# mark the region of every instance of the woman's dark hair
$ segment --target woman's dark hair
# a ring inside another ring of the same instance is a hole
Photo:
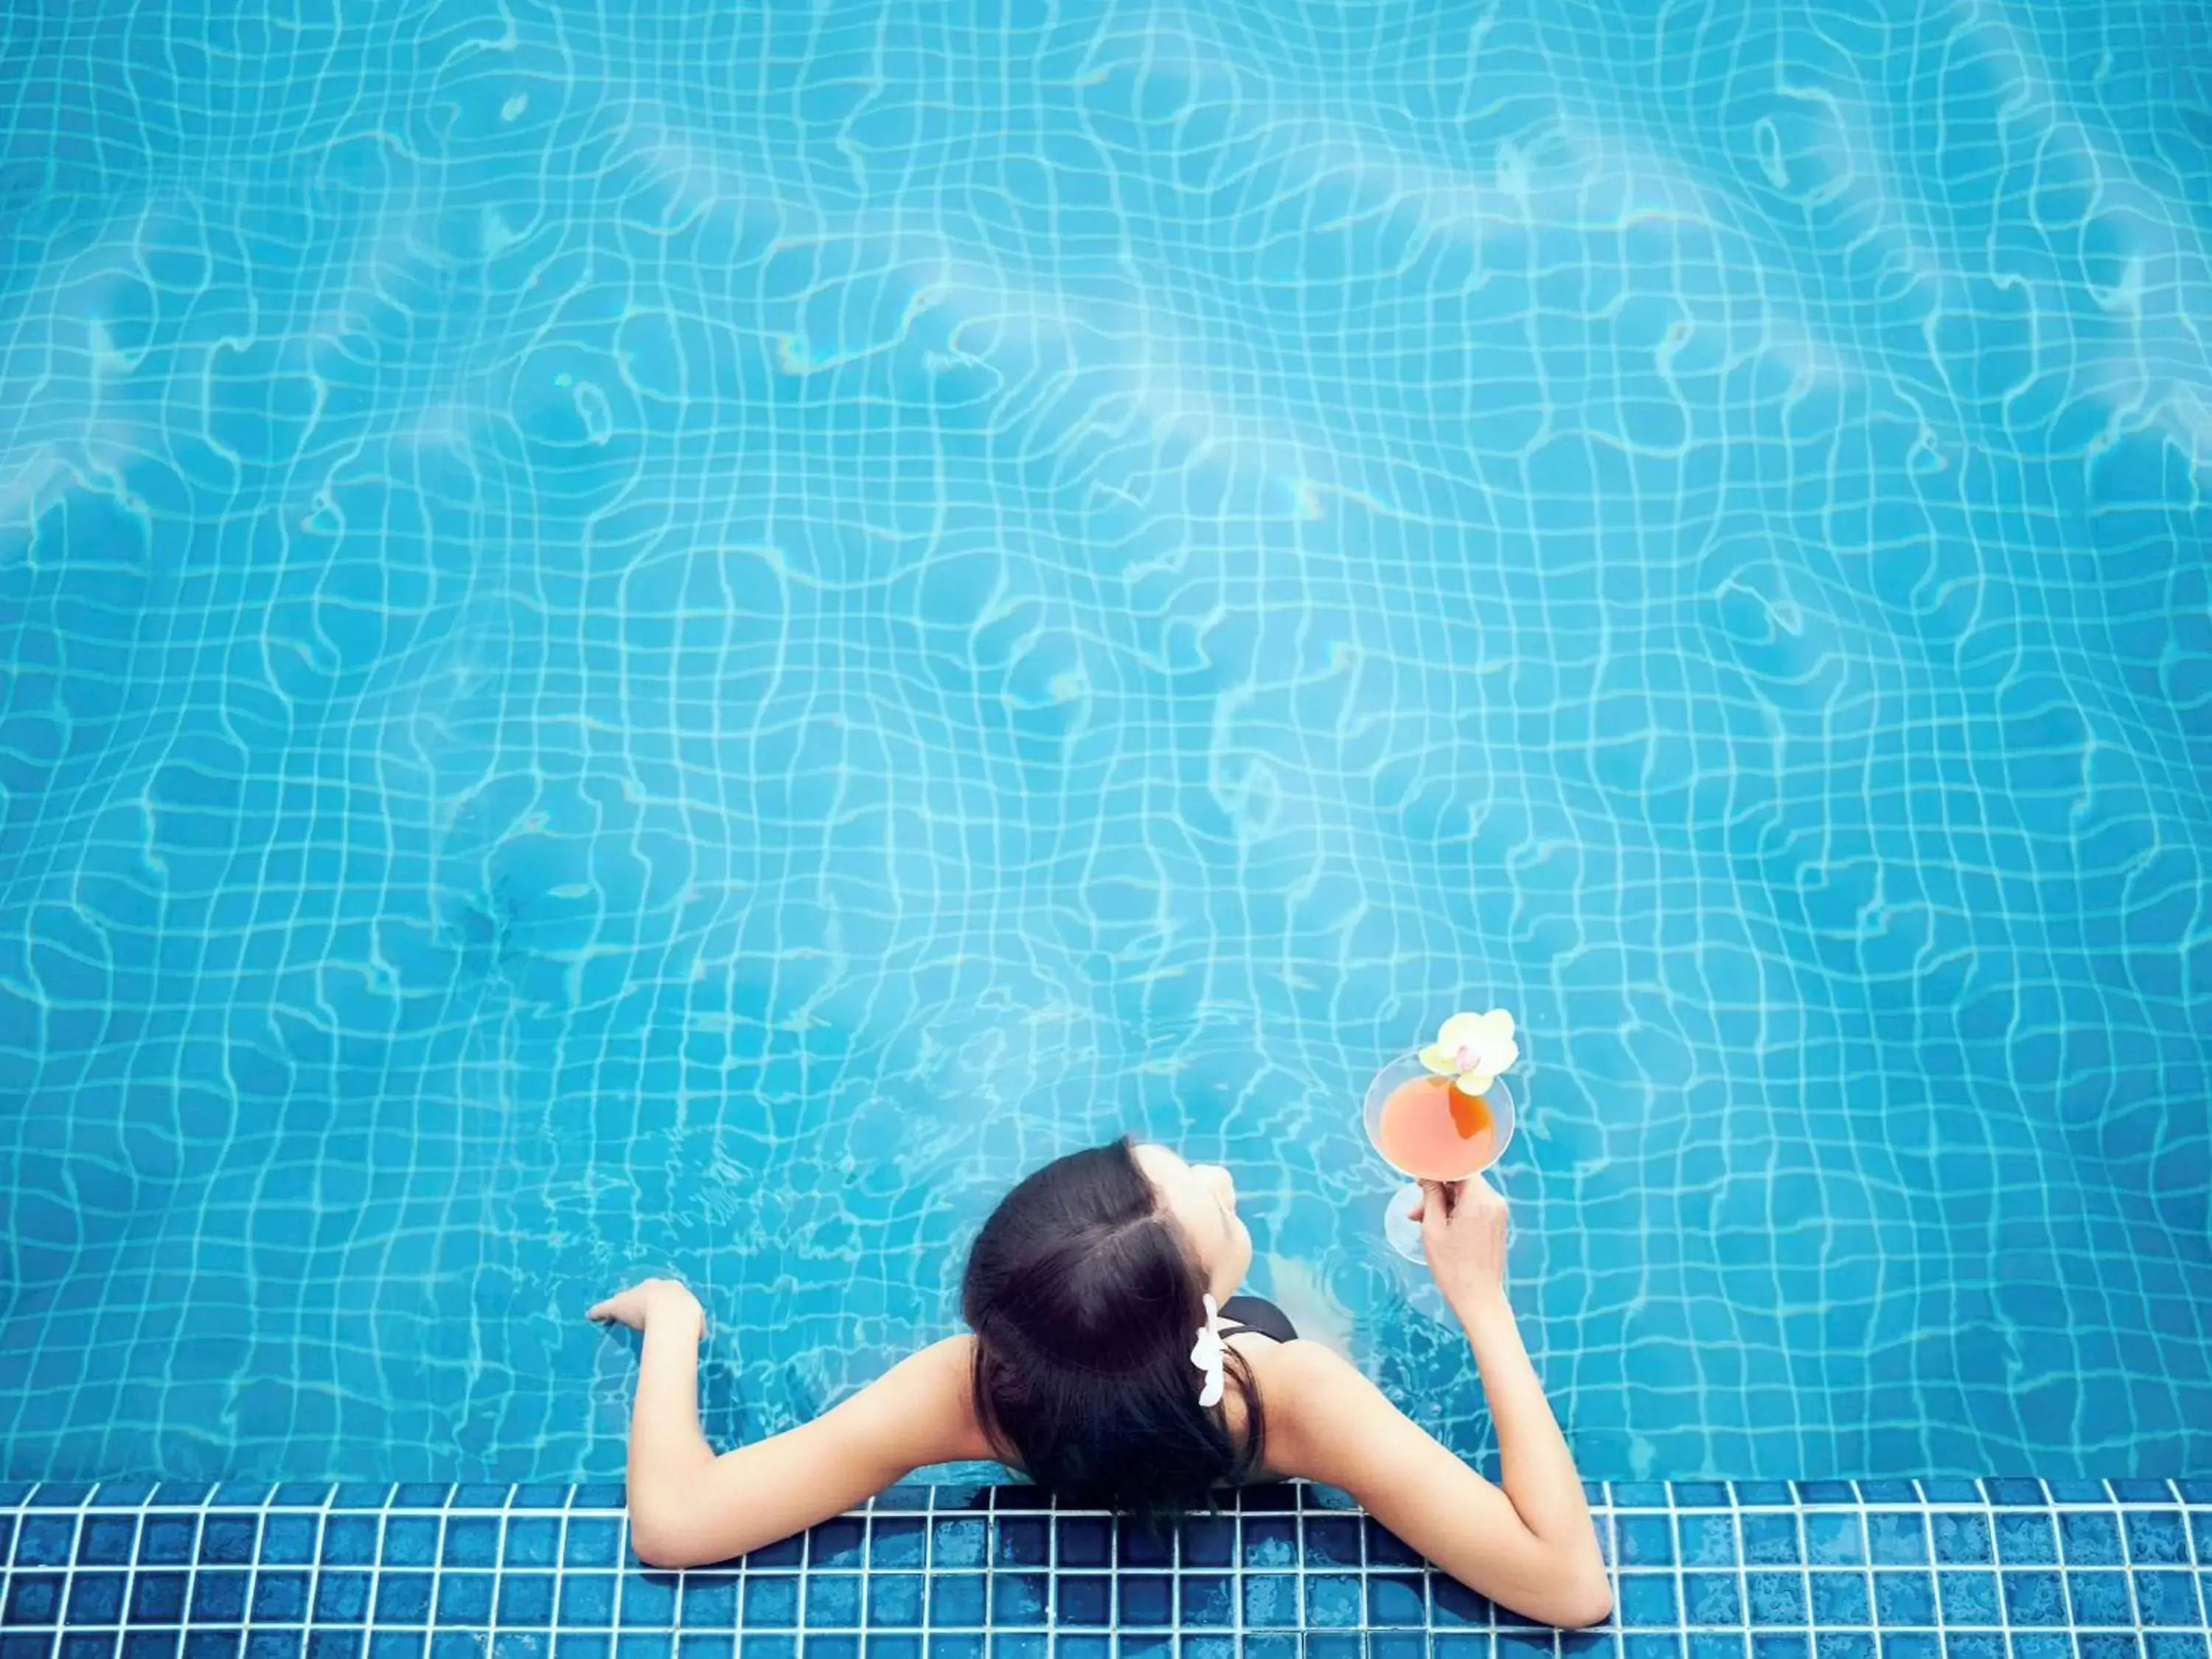
[[[1265,1432],[1259,1395],[1243,1358],[1231,1351],[1224,1370],[1243,1407],[1247,1430],[1240,1449],[1221,1411],[1200,1406],[1202,1376],[1189,1356],[1204,1316],[1205,1285],[1180,1230],[1165,1212],[1126,1139],[1062,1157],[1027,1176],[997,1206],[971,1249],[963,1282],[963,1313],[975,1335],[975,1395],[988,1432],[1034,1482],[1064,1501],[1144,1515],[1211,1506],[1219,1485],[1244,1478],[1261,1465]]]

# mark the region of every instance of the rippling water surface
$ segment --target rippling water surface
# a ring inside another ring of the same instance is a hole
[[[148,1471],[565,1478],[618,1470],[627,1355],[580,1321],[593,1297],[641,1269],[689,1274],[715,1318],[708,1403],[718,1435],[785,1425],[949,1324],[959,1249],[992,1195],[1036,1159],[1127,1127],[1237,1167],[1268,1287],[1470,1451],[1488,1437],[1465,1356],[1378,1249],[1383,1171],[1355,1119],[1367,1073],[1457,1006],[1509,1006],[1525,1027],[1516,1299],[1592,1475],[2212,1469],[2212,15],[2203,4],[1911,0],[1133,4],[51,3],[0,19],[0,1465],[16,1476]]]

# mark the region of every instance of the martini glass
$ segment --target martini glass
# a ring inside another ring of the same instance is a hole
[[[1412,1179],[1390,1196],[1385,1215],[1385,1235],[1395,1251],[1411,1261],[1423,1259],[1419,1224],[1412,1215],[1422,1195],[1420,1180],[1455,1182],[1481,1174],[1496,1164],[1514,1135],[1516,1115],[1514,1097],[1501,1076],[1478,1097],[1460,1091],[1455,1079],[1432,1073],[1415,1051],[1407,1051],[1382,1066],[1369,1084],[1364,1106],[1364,1125],[1371,1146],[1393,1169]]]

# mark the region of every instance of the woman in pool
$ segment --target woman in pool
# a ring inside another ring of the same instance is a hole
[[[1581,1485],[1501,1288],[1507,1225],[1504,1202],[1480,1180],[1427,1189],[1420,1218],[1429,1267],[1469,1338],[1501,1446],[1502,1486],[1492,1485],[1404,1415],[1349,1362],[1297,1334],[1271,1304],[1235,1294],[1253,1254],[1228,1172],[1125,1140],[1065,1156],[1029,1176],[999,1204],[971,1249],[962,1289],[968,1333],[926,1347],[812,1422],[717,1456],[702,1435],[696,1398],[702,1305],[674,1280],[647,1279],[594,1306],[589,1316],[644,1334],[627,1463],[633,1547],[647,1564],[671,1569],[724,1560],[808,1528],[930,1464],[995,1458],[1066,1500],[1135,1512],[1204,1507],[1223,1486],[1255,1478],[1302,1477],[1340,1487],[1443,1571],[1521,1614],[1565,1626],[1596,1623],[1610,1613],[1611,1590]]]

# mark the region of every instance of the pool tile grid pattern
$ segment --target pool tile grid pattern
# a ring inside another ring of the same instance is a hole
[[[1255,1487],[1228,1510],[1156,1533],[1093,1512],[1054,1510],[1026,1487],[897,1487],[861,1510],[721,1566],[680,1573],[642,1570],[626,1553],[619,1486],[0,1485],[0,1659],[1109,1659],[1116,1653],[1195,1659],[2212,1659],[2212,1480],[1594,1483],[1590,1493],[1616,1580],[1615,1618],[1600,1630],[1559,1634],[1529,1625],[1433,1571],[1340,1493],[1309,1486]]]

